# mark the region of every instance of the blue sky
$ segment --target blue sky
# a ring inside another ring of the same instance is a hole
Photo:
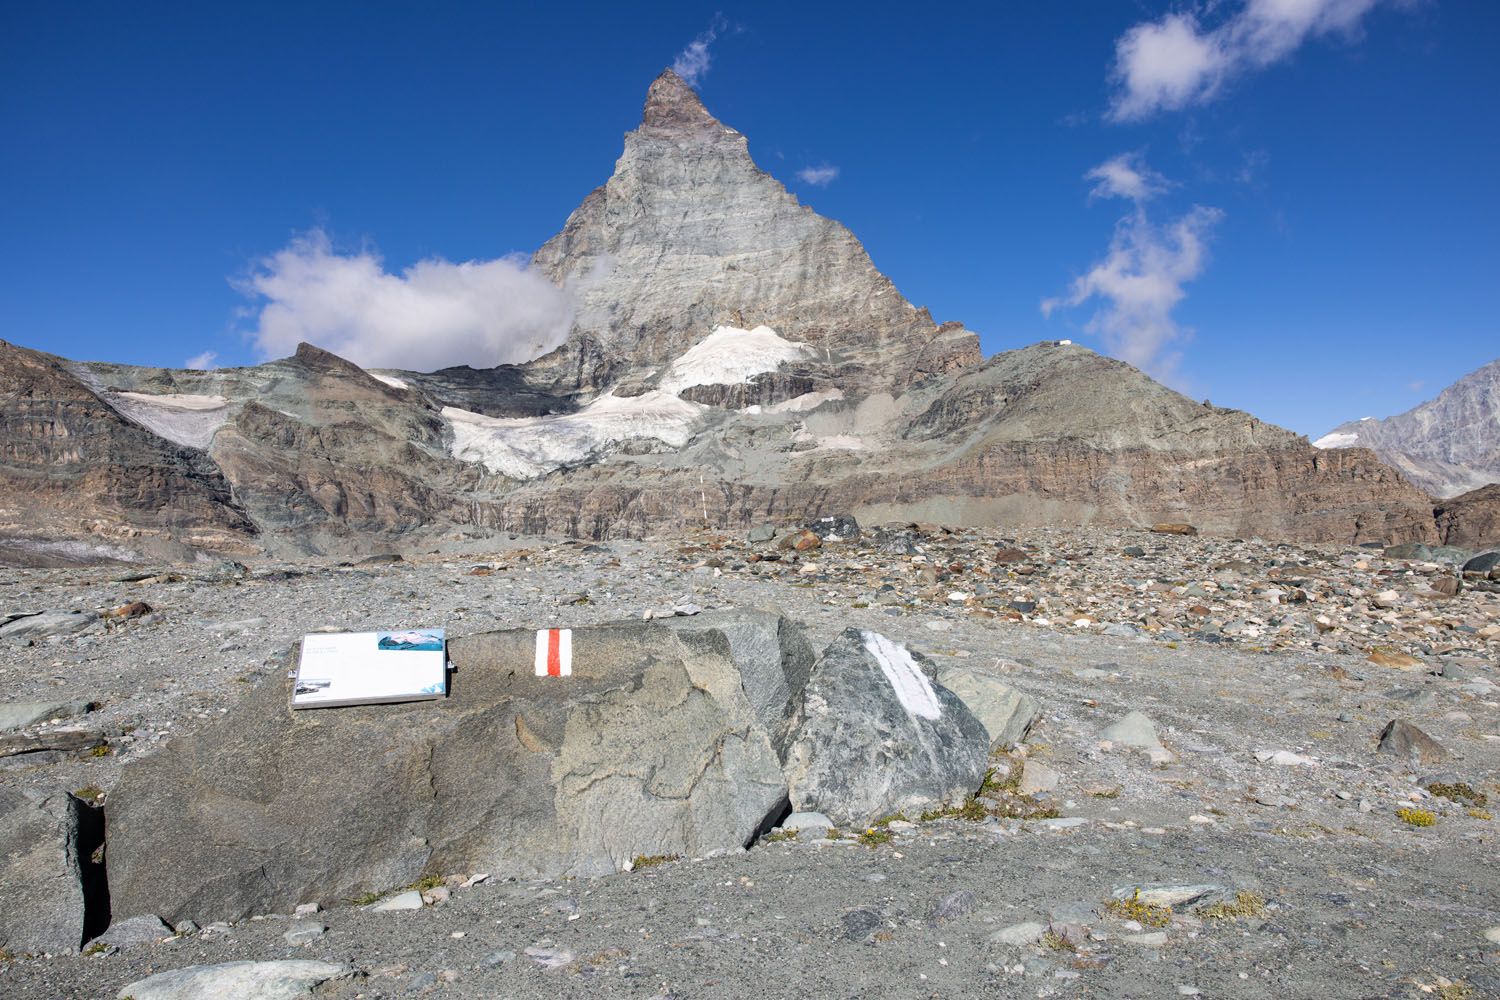
[[[328,235],[326,253],[398,275],[422,260],[484,261],[536,249],[610,172],[652,78],[699,39],[709,60],[697,83],[711,112],[748,135],[755,160],[820,212],[848,224],[908,298],[981,333],[986,354],[1064,336],[1128,357],[1191,393],[1316,436],[1344,419],[1401,412],[1500,354],[1495,294],[1500,256],[1500,4],[1374,0],[1241,0],[1173,5],[1143,2],[1006,5],[980,15],[912,5],[609,5],[513,10],[490,4],[8,5],[0,16],[0,190],[0,338],[72,357],[175,366],[210,351],[219,364],[255,363],[263,299],[246,294],[246,279],[315,229]]]

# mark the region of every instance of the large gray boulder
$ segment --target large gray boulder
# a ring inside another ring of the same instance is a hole
[[[37,792],[0,787],[0,950],[16,953],[64,953],[78,950],[89,928],[84,876],[93,868],[88,857],[103,831],[94,824],[95,814],[86,805],[65,791]]]
[[[958,696],[988,731],[992,749],[1011,750],[1023,740],[1041,716],[1040,706],[1034,698],[1017,690],[997,677],[968,667],[946,666],[939,670],[938,678],[941,684]]]
[[[1466,561],[1462,567],[1462,572],[1467,575],[1476,575],[1482,577],[1486,575],[1493,575],[1500,570],[1500,549],[1479,553]]]
[[[803,717],[786,764],[791,804],[799,812],[821,812],[841,826],[861,826],[895,812],[913,812],[966,798],[980,787],[986,772],[991,737],[959,697],[937,682],[932,662],[873,632],[849,628],[833,641],[816,664],[804,695]]]
[[[794,727],[800,718],[802,694],[816,660],[816,653],[799,625],[772,611],[745,609],[728,609],[708,612],[690,618],[667,619],[667,625],[680,630],[693,631],[711,628],[721,632],[728,640],[731,654],[740,671],[743,688],[758,721],[766,730],[781,759],[785,759]]]
[[[803,642],[795,627],[766,619],[758,626],[726,621],[725,629],[645,621],[572,630],[572,676],[536,677],[533,668],[535,633],[529,629],[487,633],[450,641],[454,674],[444,701],[297,711],[288,708],[289,682],[280,674],[263,682],[225,717],[178,737],[150,758],[126,766],[110,804],[109,876],[113,909],[201,923],[342,900],[409,884],[425,874],[594,875],[620,870],[641,855],[697,854],[746,844],[786,804],[786,786],[768,728],[748,694],[749,678],[780,673],[787,653],[777,644],[751,640],[761,626],[793,645]]]
[[[103,628],[102,619],[94,612],[62,611],[45,611],[15,618],[0,627],[0,640],[26,641],[75,634],[91,628]]]

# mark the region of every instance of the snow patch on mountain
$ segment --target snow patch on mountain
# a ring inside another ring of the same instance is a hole
[[[1345,448],[1355,446],[1358,441],[1358,434],[1345,432],[1334,432],[1325,435],[1312,443],[1313,448],[1328,449]]]
[[[373,371],[368,373],[378,381],[388,386],[401,390],[409,389],[408,383],[399,378],[378,373]]]
[[[535,479],[557,470],[596,462],[621,443],[632,440],[655,440],[677,450],[687,445],[707,408],[659,390],[636,396],[618,397],[610,393],[599,397],[575,413],[525,418],[497,418],[453,407],[443,407],[442,414],[454,432],[451,453],[460,460],[482,464],[487,470],[518,480]]]
[[[102,397],[117,412],[161,437],[180,445],[200,449],[208,449],[217,430],[229,419],[228,399],[218,395],[180,394],[151,394],[135,392],[103,392]]]
[[[744,383],[756,375],[774,371],[785,363],[812,357],[816,354],[809,345],[785,340],[769,327],[761,325],[749,330],[728,326],[719,326],[672,363],[659,387],[660,391],[675,395],[694,386]]]

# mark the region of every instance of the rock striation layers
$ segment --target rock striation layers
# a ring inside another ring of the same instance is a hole
[[[1500,548],[1500,483],[1477,489],[1440,503],[1435,511],[1440,540],[1443,544],[1465,548]]]
[[[966,525],[1190,523],[1207,532],[1306,541],[1436,542],[1431,499],[1364,448],[1323,450],[1245,413],[1188,401],[1129,366],[1066,343],[1044,343],[982,359],[975,334],[906,301],[846,227],[816,214],[752,161],[745,136],[714,118],[684,81],[667,70],[651,85],[640,126],[628,134],[611,178],[587,197],[532,263],[571,296],[574,323],[562,347],[527,364],[430,372],[368,371],[313,346],[257,367],[200,372],[68,361],[6,345],[0,355],[0,424],[11,430],[0,453],[0,555],[52,559],[185,553],[347,556],[458,543],[501,531],[607,538],[852,514],[865,523],[920,520]]]
[[[200,450],[174,443],[112,408],[54,357],[0,341],[0,549],[12,549],[15,557],[47,563],[144,551],[157,555],[182,555],[195,547],[250,552],[258,528],[237,503],[221,470]]]

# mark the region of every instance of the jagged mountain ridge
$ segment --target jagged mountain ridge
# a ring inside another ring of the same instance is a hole
[[[1313,443],[1323,448],[1368,447],[1419,486],[1440,498],[1451,498],[1493,483],[1500,483],[1500,358],[1459,379],[1432,399],[1401,414],[1383,419],[1368,418],[1343,423]]]
[[[1126,365],[1077,346],[1050,342],[981,360],[977,337],[959,324],[940,324],[902,298],[847,229],[808,210],[750,160],[744,137],[711,117],[691,89],[668,70],[651,86],[641,126],[629,134],[614,173],[536,255],[535,265],[577,297],[576,321],[563,347],[529,364],[421,373],[365,370],[312,346],[256,367],[200,372],[65,361],[15,347],[0,364],[45,367],[53,396],[89,399],[161,454],[192,463],[219,506],[207,505],[176,531],[200,547],[227,552],[343,554],[429,546],[503,530],[609,538],[702,526],[731,530],[762,519],[796,521],[827,512],[852,512],[866,521],[929,520],[958,524],[1133,523],[1186,519],[1209,531],[1303,540],[1433,540],[1432,502],[1365,450],[1317,451],[1297,436],[1242,413],[1194,403]],[[89,535],[87,520],[127,520],[102,504],[71,519],[10,523],[9,532],[34,544]],[[0,466],[4,488],[23,496],[32,469],[10,459]]]

